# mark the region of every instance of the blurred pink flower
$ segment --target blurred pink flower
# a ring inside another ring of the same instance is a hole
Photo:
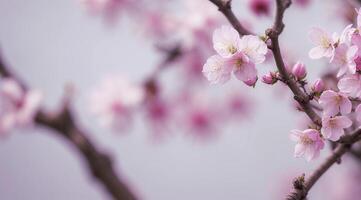
[[[42,94],[36,90],[32,90],[25,92],[18,83],[14,80],[10,78],[5,78],[0,81],[0,133],[8,133],[12,129],[18,127],[22,127],[30,125],[34,120],[34,118],[40,106],[42,99]]]
[[[339,68],[339,71],[337,75],[339,77],[347,73],[352,73],[353,75],[356,71],[356,65],[355,61],[357,49],[358,49],[357,46],[350,46],[350,47],[346,44],[344,43],[340,43],[335,50],[330,62],[335,66]]]
[[[113,22],[115,21],[117,16],[120,14],[121,10],[125,10],[130,8],[133,7],[133,6],[136,1],[134,0],[79,0],[80,2],[91,14],[102,15],[105,17],[108,22]]]
[[[98,116],[99,120],[102,125],[115,131],[117,131],[128,127],[131,119],[131,114],[132,110],[142,102],[145,96],[145,93],[142,87],[135,85],[131,84],[128,80],[120,76],[112,76],[104,79],[102,81],[94,90],[90,98],[90,108],[93,113]]]
[[[328,91],[324,91],[320,97],[319,102],[323,109],[323,114],[326,116],[334,116],[339,112],[343,115],[350,113],[352,108],[352,104],[350,100],[349,100],[347,96],[341,93],[337,93],[331,90],[326,90]]]
[[[324,143],[321,137],[320,138],[320,134],[317,130],[311,129],[307,129],[303,131],[297,130],[292,130],[290,135],[290,139],[298,143],[296,144],[295,148],[294,155],[296,157],[300,157],[304,156],[305,158],[308,162],[312,160],[317,158],[319,156],[320,152],[324,147]]]
[[[228,60],[226,62],[225,66],[229,67],[233,69],[233,72],[237,79],[238,79],[244,82],[249,86],[253,86],[257,80],[257,70],[254,63],[242,52],[238,53]]]
[[[332,141],[337,141],[343,134],[344,136],[344,129],[350,127],[352,124],[352,122],[348,117],[344,116],[337,116],[333,117],[325,116],[322,119],[322,127],[321,132],[324,137]]]
[[[270,15],[271,8],[272,2],[271,0],[250,0],[249,2],[249,6],[252,12],[258,16],[265,15]]]
[[[170,132],[170,126],[171,114],[170,109],[171,109],[167,102],[166,102],[158,97],[155,97],[146,102],[146,115],[148,123],[150,123],[151,128],[153,133],[152,136],[159,138],[163,137],[166,134]]]
[[[352,75],[348,75],[339,80],[338,85],[337,85],[340,91],[341,92],[349,96],[357,98],[361,98],[361,77],[359,74],[356,74]]]

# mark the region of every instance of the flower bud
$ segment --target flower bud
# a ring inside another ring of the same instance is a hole
[[[271,85],[277,82],[276,74],[273,72],[271,72],[263,76],[262,77],[262,82],[267,83],[265,84],[269,84]]]
[[[304,64],[300,62],[298,62],[293,66],[292,73],[298,80],[301,80],[305,78],[307,74],[306,69]]]
[[[322,80],[323,79],[317,79],[313,84],[312,88],[311,88],[313,92],[318,93],[318,94],[322,93],[325,88],[324,83]]]
[[[258,16],[265,15],[269,15],[270,13],[271,7],[271,3],[273,3],[269,0],[252,0],[249,2],[249,6],[252,12]]]
[[[253,87],[255,87],[255,85],[258,79],[257,75],[256,77],[255,77],[251,79],[249,79],[245,81],[242,81],[247,85]]]

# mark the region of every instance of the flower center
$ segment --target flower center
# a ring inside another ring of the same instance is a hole
[[[331,45],[327,37],[322,37],[321,40],[321,46],[325,48],[329,48]]]
[[[300,141],[302,144],[309,145],[314,143],[312,139],[305,135],[304,135],[300,137]]]
[[[227,48],[228,52],[232,53],[230,54],[235,54],[237,52],[237,48],[232,45]]]
[[[235,65],[237,69],[240,69],[242,66],[244,62],[241,58],[239,58],[235,60]]]

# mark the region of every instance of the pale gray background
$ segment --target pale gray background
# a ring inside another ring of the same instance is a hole
[[[92,137],[100,148],[112,153],[116,161],[116,167],[145,200],[202,200],[271,199],[277,192],[282,179],[292,176],[292,172],[308,171],[316,166],[318,162],[307,163],[302,159],[296,159],[292,156],[294,143],[288,140],[289,130],[295,127],[299,118],[295,112],[291,111],[289,102],[276,97],[276,91],[261,84],[254,90],[248,89],[258,103],[252,119],[243,122],[241,126],[227,128],[219,139],[206,143],[199,143],[182,136],[173,137],[160,144],[150,142],[143,123],[137,123],[137,128],[129,134],[124,136],[115,135],[97,126],[94,118],[89,116],[84,104],[87,92],[103,75],[109,72],[125,72],[136,81],[144,78],[158,60],[158,56],[154,54],[152,44],[137,33],[135,25],[129,25],[129,20],[121,21],[115,28],[109,29],[99,19],[88,16],[75,0],[0,0],[0,45],[6,61],[15,69],[17,73],[33,86],[42,89],[46,95],[46,104],[50,107],[55,106],[61,96],[65,83],[72,82],[77,86],[77,92],[75,106],[85,127],[93,132]],[[19,131],[0,141],[0,199],[8,200],[71,199],[83,199],[92,200],[109,198],[99,185],[91,181],[81,159],[66,142],[41,129]],[[284,44],[298,53],[307,65],[313,79],[321,69],[321,62],[310,61],[307,57],[307,53],[311,46],[306,34],[310,27],[319,25],[333,31],[342,31],[343,25],[331,16],[332,11],[328,1],[316,1],[307,11],[297,8],[291,8],[286,15],[286,28],[282,38]],[[265,19],[255,28],[261,33],[272,21]],[[238,12],[242,17],[247,18],[247,13]],[[321,156],[327,155],[325,150]]]

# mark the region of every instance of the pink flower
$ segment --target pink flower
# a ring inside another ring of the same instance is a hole
[[[204,75],[211,83],[212,84],[220,83],[222,84],[228,81],[230,78],[233,66],[225,64],[225,60],[220,56],[218,55],[214,55],[207,59],[206,63],[204,64],[203,69],[202,71]]]
[[[228,65],[232,67],[233,68],[233,72],[237,79],[242,80],[240,81],[246,82],[247,85],[254,85],[254,84],[257,80],[257,70],[254,63],[250,61],[250,60],[244,53],[240,52],[231,58],[232,59],[227,60],[226,65]],[[249,83],[253,82],[252,83],[252,84]]]
[[[349,96],[357,98],[361,98],[361,77],[359,74],[355,74],[353,75],[348,75],[342,78],[338,83],[338,85],[337,85],[340,91],[341,92]]]
[[[352,122],[348,117],[344,116],[338,116],[332,117],[324,116],[322,120],[322,125],[321,132],[324,137],[324,138],[328,139],[332,141],[337,141],[343,134],[344,136],[344,129],[350,127],[352,124]]]
[[[301,80],[305,78],[307,74],[306,69],[304,64],[300,62],[298,62],[293,66],[292,73],[298,80]]]
[[[258,36],[250,35],[246,35],[242,37],[239,43],[239,50],[246,54],[253,63],[258,64],[263,63],[265,60],[265,55],[267,54],[268,50],[267,46],[264,41],[261,40]]]
[[[213,36],[213,46],[217,53],[224,58],[229,58],[239,51],[240,36],[236,30],[230,26],[223,26],[220,28],[215,30]]]
[[[316,79],[316,80],[313,84],[311,88],[313,92],[320,94],[321,93],[324,91],[325,87],[324,83],[322,79]]]
[[[17,127],[22,127],[30,125],[34,120],[34,118],[39,109],[42,98],[42,94],[36,90],[32,90],[25,92],[18,83],[14,80],[10,78],[5,78],[0,81],[0,133],[6,133]]]
[[[121,10],[125,10],[125,8],[129,8],[133,6],[134,2],[134,0],[79,0],[81,4],[83,4],[91,13],[92,14],[99,14],[104,15],[106,19],[110,22],[113,22],[119,14]]]
[[[350,113],[352,108],[352,104],[350,100],[349,100],[347,96],[341,93],[337,93],[331,90],[326,90],[328,91],[324,91],[320,97],[319,102],[320,104],[323,108],[323,114],[326,116],[334,116],[340,112],[343,115]]]
[[[350,46],[350,48],[347,44],[343,43],[337,46],[331,59],[331,63],[340,69],[337,75],[339,77],[343,75],[348,72],[354,74],[356,71],[356,64],[354,60],[356,58],[357,46]]]
[[[322,57],[330,57],[333,55],[334,47],[334,42],[332,38],[328,33],[321,29],[315,27],[310,30],[309,35],[310,40],[317,46],[313,48],[312,48],[309,53],[309,57],[313,59],[318,59]]]
[[[269,15],[270,13],[271,7],[271,3],[273,3],[269,0],[250,0],[249,5],[250,8],[253,13],[259,16],[262,15]]]
[[[153,133],[152,136],[153,136],[157,139],[162,139],[160,138],[164,136],[170,132],[170,124],[172,115],[171,110],[171,106],[166,102],[158,97],[154,97],[146,102],[146,116]]]
[[[105,78],[93,92],[90,98],[90,108],[93,113],[98,116],[99,120],[102,125],[115,131],[128,127],[131,119],[131,111],[143,101],[145,94],[143,88],[136,85],[131,84],[128,80],[122,77],[118,76],[111,76]]]
[[[307,129],[303,131],[297,130],[292,130],[291,132],[290,139],[298,143],[296,144],[295,148],[294,155],[296,157],[300,157],[304,156],[305,158],[308,162],[318,157],[320,153],[320,150],[324,148],[324,144],[323,140],[320,136],[320,134],[317,130],[313,129]]]
[[[215,30],[213,37],[214,48],[219,55],[216,55],[209,58],[203,67],[203,73],[211,83],[223,83],[229,80],[232,71],[236,77],[236,78],[253,87],[257,80],[257,71],[255,67],[255,63],[261,63],[265,60],[265,56],[267,52],[267,46],[260,38],[250,35],[245,36],[240,39],[238,32],[230,26],[223,26],[219,29]]]

